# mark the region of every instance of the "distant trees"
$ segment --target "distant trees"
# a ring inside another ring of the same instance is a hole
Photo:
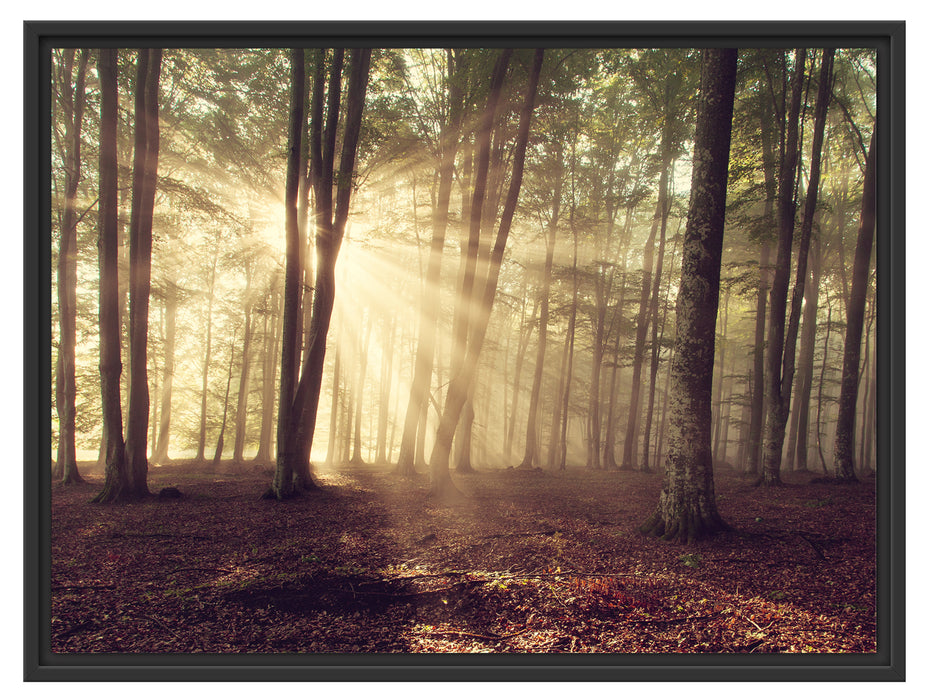
[[[310,453],[332,465],[394,464],[403,476],[428,467],[435,496],[456,496],[452,474],[493,466],[658,470],[683,429],[676,403],[682,362],[673,325],[683,323],[671,300],[688,256],[683,180],[690,170],[700,51],[677,49],[547,50],[528,104],[535,50],[449,49],[372,50],[180,49],[117,52],[118,65],[101,52],[54,51],[53,186],[61,243],[55,260],[53,436],[59,479],[89,446],[111,467],[119,462],[111,430],[122,440],[126,484],[117,500],[143,496],[149,465],[184,459],[276,464],[270,496],[283,499],[314,487]],[[743,52],[733,114],[726,232],[720,255],[721,322],[716,327],[712,408],[712,462],[758,473],[777,484],[779,471],[813,465],[844,436],[837,419],[849,421],[850,456],[861,470],[871,463],[875,309],[873,268],[853,270],[856,222],[875,106],[875,56],[869,50],[765,50]],[[842,378],[843,339],[857,319],[844,309],[863,293],[860,366]],[[110,70],[125,104],[111,124]],[[853,409],[841,384],[856,375]],[[110,335],[115,312],[117,360]]]
[[[714,490],[711,442],[711,402],[716,320],[724,226],[732,116],[736,81],[737,49],[705,49],[702,54],[702,73],[695,141],[691,197],[683,251],[682,273],[676,305],[676,348],[671,370],[670,425],[669,446],[659,504],[655,512],[642,526],[642,531],[680,542],[690,542],[728,527],[718,513]]]

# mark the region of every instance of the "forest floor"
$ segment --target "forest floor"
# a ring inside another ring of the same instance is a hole
[[[784,488],[756,489],[746,478],[726,471],[715,475],[720,512],[735,530],[689,547],[641,535],[637,529],[657,504],[661,475],[586,471],[485,471],[453,478],[467,497],[460,505],[445,507],[429,501],[426,481],[402,480],[384,468],[358,467],[317,474],[321,489],[302,499],[280,503],[259,499],[270,483],[270,471],[224,465],[214,473],[183,465],[150,468],[150,490],[176,485],[185,497],[124,505],[91,505],[103,479],[91,473],[83,486],[53,486],[51,544],[51,649],[55,653],[418,652],[875,653],[875,481],[846,485],[811,483],[812,474],[789,474]]]

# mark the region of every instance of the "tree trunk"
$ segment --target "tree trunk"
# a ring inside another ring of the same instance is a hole
[[[157,178],[159,143],[158,88],[162,55],[161,49],[144,49],[139,52],[136,77],[135,137],[130,235],[130,389],[126,444],[127,465],[133,491],[140,498],[149,495],[147,484],[147,441],[149,406],[147,371],[147,341],[149,300],[151,277],[152,226]]]
[[[98,63],[100,87],[99,210],[98,220],[99,242],[99,317],[101,393],[103,413],[103,431],[107,441],[106,452],[105,484],[93,501],[100,503],[118,502],[131,499],[133,495],[127,475],[123,437],[120,376],[122,371],[120,347],[119,241],[118,218],[118,167],[117,148],[119,103],[117,71],[118,49],[100,49]]]
[[[168,460],[168,453],[170,434],[171,404],[175,364],[176,324],[179,299],[177,285],[168,282],[165,293],[165,338],[164,351],[165,357],[163,371],[159,430],[152,461],[157,464],[165,464]]]
[[[714,490],[710,434],[712,377],[731,129],[737,62],[737,49],[703,49],[702,75],[693,161],[692,192],[683,248],[682,274],[676,309],[676,353],[671,367],[672,381],[670,444],[658,507],[641,529],[669,540],[689,543],[728,527],[718,513]]]
[[[206,331],[202,377],[201,398],[200,425],[197,456],[196,461],[201,462],[205,461],[207,414],[208,383],[212,346],[212,316],[216,276],[216,271],[219,255],[219,237],[217,236],[211,268],[210,279],[208,290],[208,305],[206,319]]]
[[[215,468],[221,460],[224,447],[225,434],[227,422],[229,403],[229,397],[233,374],[234,344],[235,330],[231,337],[230,350],[230,354],[228,366],[228,375],[226,388],[224,396],[222,417],[220,431],[216,448],[212,463]]]
[[[844,347],[843,368],[835,442],[834,459],[835,478],[851,481],[856,480],[853,447],[860,359],[860,351],[864,321],[864,314],[875,224],[876,205],[875,160],[874,148],[875,129],[870,142],[865,172],[859,230],[855,252],[850,296],[847,306],[847,324]]]
[[[81,51],[76,78],[74,72],[75,49],[66,49],[59,90],[65,119],[64,152],[62,156],[65,166],[65,190],[64,205],[61,217],[60,244],[58,263],[59,347],[56,377],[56,405],[59,421],[58,459],[56,467],[64,484],[84,482],[77,468],[75,441],[75,420],[76,386],[75,374],[77,257],[77,218],[75,203],[81,172],[81,136],[85,99],[85,80],[89,51],[85,49]]]
[[[270,299],[264,314],[262,377],[262,418],[259,441],[259,447],[254,461],[258,464],[266,464],[272,461],[272,430],[275,413],[275,381],[276,360],[280,338],[278,318],[282,315],[279,302],[281,296],[278,292],[278,273],[272,277],[270,285]]]
[[[246,291],[247,307],[245,315],[245,322],[242,355],[242,364],[239,381],[235,422],[235,431],[233,461],[237,463],[242,462],[245,443],[247,408],[251,368],[251,346],[253,331],[253,315],[251,305],[251,276],[250,274]]]
[[[551,216],[548,227],[540,304],[539,332],[535,371],[531,393],[524,456],[520,466],[526,468],[532,468],[537,460],[537,444],[536,435],[539,419],[539,399],[542,381],[549,319],[549,301],[553,259],[562,193],[563,155],[563,147],[561,142],[557,142],[555,157],[557,166],[554,175],[555,180],[551,210]]]
[[[789,391],[783,389],[783,363],[786,335],[786,312],[795,215],[795,178],[798,155],[800,114],[806,49],[797,49],[792,83],[792,94],[786,121],[785,155],[780,165],[777,207],[778,236],[775,267],[769,301],[769,316],[766,358],[766,377],[765,424],[763,446],[763,469],[761,483],[768,485],[781,484],[780,471],[781,455],[788,413]]]
[[[460,495],[449,474],[449,458],[454,432],[474,376],[496,292],[501,263],[519,195],[532,114],[543,57],[543,49],[537,49],[534,54],[526,97],[521,109],[511,179],[489,264],[489,269],[476,319],[469,335],[469,344],[462,368],[451,380],[430,460],[431,482],[431,496],[444,499]],[[487,166],[488,137],[511,51],[505,48],[501,54],[495,69],[486,117],[487,122],[480,131],[481,140],[480,159]],[[485,195],[481,163],[477,173],[470,226],[470,249],[477,248],[482,200]]]
[[[718,345],[718,370],[717,393],[714,406],[714,424],[713,457],[716,464],[719,460],[719,446],[722,427],[723,401],[725,378],[725,364],[728,310],[730,289],[725,290],[723,311],[720,315],[721,321],[721,341]]]
[[[796,360],[795,356],[803,294],[807,277],[807,262],[819,186],[821,153],[833,75],[833,49],[824,49],[822,56],[820,83],[816,104],[809,183],[802,223],[795,282],[789,312],[788,326],[784,328],[784,313],[771,314],[771,320],[768,353],[771,395],[767,419],[767,439],[764,445],[764,468],[763,483],[771,485],[780,483],[780,464]],[[771,299],[771,309],[783,309],[786,300],[788,279],[788,258],[791,254],[794,204],[785,201],[780,209],[781,223],[779,251],[776,268],[777,279]],[[792,174],[782,174],[781,196],[783,187],[794,189],[795,158],[792,153]],[[804,65],[804,50],[799,50],[797,59],[799,73]],[[795,129],[789,129],[790,135],[794,138]],[[777,305],[777,292],[782,302]],[[785,194],[786,198],[791,199],[791,194]],[[773,326],[773,318],[779,322]]]
[[[308,340],[297,386],[287,410],[279,409],[279,445],[276,474],[269,496],[282,500],[296,495],[302,490],[316,488],[310,474],[309,455],[314,435],[326,349],[326,341],[335,298],[335,267],[347,220],[371,54],[371,49],[351,50],[346,115],[338,172],[333,172],[337,125],[339,120],[340,78],[342,66],[342,50],[336,49],[331,66],[326,127],[321,137],[319,128],[322,100],[318,97],[322,80],[315,80],[315,92],[312,110],[311,161],[316,208],[316,276]],[[289,198],[288,214],[294,218],[293,243],[297,245],[296,207],[290,204],[297,195],[297,182],[295,177],[293,198]],[[292,113],[300,117],[300,95],[292,94]],[[296,128],[292,125],[292,144],[299,144],[300,118]],[[293,76],[293,83],[303,84],[303,76]],[[291,62],[302,63],[302,55]],[[333,200],[334,184],[336,188],[335,208]]]
[[[797,423],[797,437],[795,445],[795,468],[800,471],[808,471],[808,453],[809,449],[808,436],[810,430],[809,419],[814,363],[815,343],[817,327],[817,316],[822,263],[821,246],[819,240],[813,240],[811,252],[812,258],[812,269],[806,293],[799,362],[799,376],[796,398],[799,408]]]
[[[447,51],[450,114],[440,136],[440,160],[438,168],[439,181],[436,205],[433,212],[431,245],[425,282],[425,292],[422,296],[419,337],[414,371],[397,468],[399,474],[410,477],[415,471],[415,449],[418,421],[427,401],[436,348],[436,327],[439,314],[439,289],[442,255],[448,223],[455,162],[462,114],[463,93],[461,84],[464,61],[460,59],[454,67],[451,51]]]

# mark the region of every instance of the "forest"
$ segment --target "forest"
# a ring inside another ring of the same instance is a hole
[[[53,48],[51,59],[51,444],[44,470],[51,466],[51,646],[55,653],[379,652],[868,653],[876,652],[876,153],[876,50],[822,47],[738,49],[558,48]]]

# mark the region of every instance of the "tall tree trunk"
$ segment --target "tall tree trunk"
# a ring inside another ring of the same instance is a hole
[[[436,204],[433,211],[431,245],[425,282],[425,292],[422,296],[419,337],[414,371],[397,468],[399,475],[410,476],[415,472],[415,457],[414,453],[419,418],[426,404],[436,349],[436,327],[439,314],[439,289],[442,255],[448,223],[455,162],[462,114],[463,94],[462,83],[464,62],[461,57],[454,62],[452,51],[447,49],[448,78],[449,82],[449,120],[443,125],[440,137],[440,160],[438,168],[439,181]]]
[[[75,413],[76,395],[75,362],[76,329],[77,243],[76,239],[77,217],[75,203],[81,172],[81,136],[85,99],[85,80],[89,49],[82,50],[79,58],[76,78],[74,74],[75,49],[66,49],[59,89],[65,119],[64,152],[62,156],[65,166],[65,193],[63,210],[61,216],[60,245],[58,264],[58,297],[60,337],[56,377],[56,405],[59,421],[59,434],[57,470],[64,484],[84,482],[77,468],[75,441]]]
[[[240,373],[235,420],[235,429],[233,461],[237,463],[242,462],[245,442],[247,409],[252,359],[251,354],[251,347],[253,331],[253,313],[251,297],[251,273],[247,282],[246,294],[247,304],[245,316],[244,333],[242,353],[242,364]]]
[[[815,122],[812,139],[811,169],[800,238],[796,276],[789,312],[788,326],[784,328],[785,318],[783,313],[771,314],[768,354],[770,376],[769,383],[771,394],[767,419],[767,439],[764,445],[764,468],[763,483],[771,485],[780,483],[780,463],[795,367],[795,357],[803,294],[807,277],[807,262],[819,186],[821,153],[833,73],[833,49],[825,49],[822,54],[820,82],[815,109]],[[771,309],[783,309],[787,295],[788,273],[788,257],[782,258],[777,257],[776,274],[778,281],[774,281],[774,291],[771,297]],[[786,216],[794,219],[794,204],[782,203],[779,255],[791,254],[793,221],[785,221]],[[794,187],[794,157],[792,157],[793,172],[781,185]],[[804,65],[804,50],[799,50],[797,59],[799,73]],[[773,318],[782,324],[773,325]],[[790,134],[794,138],[794,129],[789,129]],[[777,293],[782,302],[777,304]],[[777,349],[781,357],[776,356]]]
[[[662,167],[656,208],[648,237],[644,245],[642,268],[641,290],[633,359],[629,411],[621,469],[631,470],[636,468],[637,443],[638,437],[636,428],[640,412],[641,377],[647,331],[650,321],[650,295],[653,272],[656,234],[665,217],[667,207],[668,173],[672,157],[672,125],[667,115],[661,148],[662,158]]]
[[[296,349],[299,336],[298,321],[302,296],[300,280],[300,239],[298,205],[300,179],[301,145],[304,117],[305,56],[303,49],[292,49],[290,53],[291,83],[289,118],[289,137],[285,197],[286,258],[283,309],[276,462],[276,469],[271,490],[264,495],[282,499],[296,495],[294,463],[296,458],[295,436],[292,431],[295,388],[297,384],[298,361]],[[320,90],[316,80],[314,86],[314,104],[319,104]],[[318,56],[317,74],[323,71],[323,63]],[[318,128],[318,119],[314,113],[313,127]]]
[[[458,492],[449,474],[449,458],[454,433],[471,384],[473,380],[496,292],[500,268],[520,190],[530,126],[543,57],[543,49],[537,49],[534,54],[527,93],[521,109],[511,179],[491,256],[481,304],[477,310],[477,317],[469,335],[469,345],[461,370],[451,379],[430,460],[431,482],[431,495],[441,499],[458,496]],[[486,128],[481,129],[483,145],[479,155],[487,163],[487,132],[490,128],[511,51],[505,48],[499,58],[492,81],[492,95],[489,99],[489,120]],[[477,247],[481,207],[484,195],[484,179],[477,175],[475,195],[472,202],[472,218],[470,228],[470,248]],[[478,174],[485,168],[479,167]]]
[[[388,461],[387,449],[388,445],[388,419],[390,408],[390,398],[392,383],[394,344],[396,329],[396,320],[394,315],[383,317],[383,324],[385,328],[385,339],[382,351],[382,363],[380,377],[379,406],[376,441],[376,448],[375,463],[385,465]]]
[[[859,232],[855,251],[850,296],[847,306],[847,324],[845,337],[841,389],[838,402],[839,408],[835,438],[834,461],[835,477],[850,481],[856,480],[853,449],[857,394],[860,363],[860,350],[863,330],[864,314],[875,224],[876,201],[875,158],[874,149],[875,129],[869,147],[864,180]]]
[[[536,437],[539,420],[539,400],[543,374],[549,318],[549,300],[553,261],[562,194],[563,166],[563,145],[558,140],[555,153],[556,167],[551,212],[546,241],[546,250],[542,278],[539,324],[539,332],[535,371],[531,393],[524,456],[520,466],[531,469],[537,459],[538,447]]]
[[[316,224],[316,276],[310,327],[299,379],[287,410],[279,409],[279,444],[276,473],[272,487],[265,495],[283,500],[315,486],[310,473],[309,456],[314,434],[326,349],[326,341],[335,298],[335,266],[347,221],[371,55],[371,49],[353,49],[350,55],[346,115],[338,172],[333,170],[341,88],[342,50],[336,49],[331,63],[326,124],[323,135],[319,128],[322,110],[320,71],[315,79],[312,109],[311,169],[315,195]],[[289,205],[297,195],[297,182],[295,177],[293,198],[289,198],[288,215],[294,218],[293,245],[297,245],[296,206]],[[292,96],[292,114],[301,117],[300,94]],[[296,128],[292,125],[292,144],[299,144],[300,118]],[[303,85],[303,76],[292,74],[292,83]],[[292,63],[302,63],[303,56],[296,50]],[[334,184],[336,189],[335,208],[333,198]]]
[[[208,305],[206,319],[206,331],[202,372],[200,423],[197,457],[196,461],[201,462],[205,460],[207,416],[208,383],[212,346],[212,314],[213,308],[217,265],[219,256],[219,235],[215,242],[215,246],[211,269],[208,291]]]
[[[103,431],[107,441],[106,452],[105,484],[93,501],[102,503],[117,502],[132,498],[126,467],[122,417],[120,377],[122,370],[120,347],[119,241],[118,218],[118,166],[117,149],[119,102],[117,73],[118,49],[99,49],[98,70],[100,85],[99,211],[98,220],[99,242],[99,317],[101,394],[103,414]]]
[[[130,231],[130,389],[126,444],[127,465],[133,490],[137,497],[149,496],[147,482],[147,441],[149,406],[147,371],[147,341],[149,300],[151,277],[152,226],[157,178],[159,143],[158,89],[162,55],[161,49],[144,49],[139,52],[136,77],[135,136],[133,175],[133,198]]]
[[[278,319],[281,315],[280,301],[282,296],[278,293],[278,272],[272,278],[270,286],[270,299],[264,314],[262,377],[262,419],[259,440],[259,447],[254,461],[258,464],[266,464],[272,461],[272,431],[275,413],[275,380],[276,360],[280,338]]]
[[[166,287],[165,294],[165,328],[164,361],[162,382],[160,420],[159,429],[152,460],[155,464],[163,464],[167,462],[170,436],[171,405],[175,363],[176,332],[179,290],[176,284],[169,282]]]
[[[737,49],[704,49],[702,55],[702,73],[693,161],[692,191],[683,249],[682,273],[676,308],[676,353],[672,365],[672,383],[670,444],[658,508],[642,527],[642,531],[680,542],[691,542],[728,527],[718,513],[714,490],[711,448],[711,386],[722,251],[730,141],[737,61]]]
[[[224,396],[222,420],[220,426],[220,431],[216,448],[212,463],[215,468],[221,460],[224,448],[225,434],[227,423],[229,404],[229,398],[233,374],[234,344],[235,330],[231,336],[227,383]]]
[[[821,246],[819,240],[813,240],[811,249],[812,265],[811,275],[807,286],[803,321],[799,362],[799,378],[796,398],[799,408],[797,423],[797,439],[795,445],[795,468],[800,471],[808,471],[808,453],[809,449],[808,436],[810,430],[809,419],[814,363],[815,344],[817,328],[817,316],[822,263]]]
[[[725,290],[723,312],[719,316],[721,320],[721,341],[718,345],[718,368],[717,395],[715,401],[714,416],[713,458],[715,462],[719,462],[719,446],[722,426],[724,386],[725,382],[725,362],[728,312],[730,289]]]
[[[359,358],[359,367],[357,385],[355,393],[355,412],[353,444],[353,453],[349,463],[355,465],[364,465],[361,449],[361,432],[362,410],[364,391],[364,384],[366,375],[368,359],[368,352],[372,323],[370,318],[366,327],[365,338],[361,346],[361,354]]]
[[[644,440],[642,466],[642,471],[651,472],[650,447],[650,441],[655,399],[656,380],[658,375],[660,346],[662,342],[665,328],[666,315],[665,305],[661,323],[659,317],[659,300],[665,252],[667,222],[671,204],[669,195],[661,215],[660,232],[660,237],[657,255],[656,272],[654,277],[651,306],[649,312],[652,331],[651,344],[650,370],[647,411],[644,432]],[[675,169],[671,163],[670,169]]]
[[[797,49],[790,104],[786,120],[785,154],[780,165],[778,183],[777,215],[778,235],[775,268],[770,292],[766,360],[766,379],[765,422],[763,446],[763,471],[760,482],[769,485],[781,484],[780,473],[781,455],[788,412],[789,390],[783,391],[783,363],[786,335],[786,312],[795,215],[795,179],[798,156],[800,114],[806,49]]]

